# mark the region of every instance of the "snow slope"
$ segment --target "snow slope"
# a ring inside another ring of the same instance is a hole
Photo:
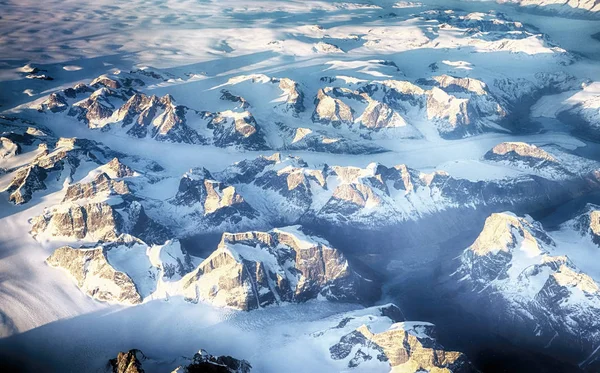
[[[316,300],[301,304],[280,302],[245,313],[211,306],[212,281],[196,305],[184,300],[180,286],[187,273],[201,266],[202,259],[188,256],[185,251],[213,249],[207,236],[248,231],[274,232],[286,225],[304,223],[337,239],[342,225],[377,248],[380,227],[409,222],[390,243],[394,252],[371,255],[359,241],[334,247],[348,257],[347,266],[384,268],[389,255],[400,258],[422,221],[445,221],[421,243],[443,241],[483,223],[481,216],[501,207],[520,209],[554,208],[556,203],[595,192],[600,178],[597,149],[589,140],[597,130],[599,65],[598,42],[591,37],[600,27],[598,21],[526,13],[508,3],[462,1],[277,1],[273,0],[177,1],[83,2],[71,0],[38,2],[5,0],[0,25],[0,186],[0,332],[2,349],[15,358],[48,362],[49,371],[80,371],[88,366],[101,367],[118,352],[138,347],[159,363],[148,371],[163,371],[177,356],[192,356],[199,348],[248,360],[258,372],[348,369],[348,359],[332,360],[329,347],[360,324],[317,338],[313,336],[342,321],[350,310],[378,336],[393,323],[357,305]],[[587,259],[594,251],[593,241],[583,240],[565,226],[552,236],[581,270],[597,281],[597,267]],[[269,290],[278,274],[293,283],[298,269],[246,244],[230,248],[240,263],[249,260],[270,267]],[[242,166],[267,157],[280,159],[246,180]],[[422,339],[429,326],[425,321],[391,327]],[[352,370],[392,369],[371,360]],[[572,17],[571,3],[559,2],[557,13]],[[551,128],[536,124],[540,117],[563,121]],[[596,10],[594,1],[575,4],[589,12]],[[54,250],[67,244],[70,248],[50,261]],[[116,170],[109,165],[116,158],[123,167]],[[527,251],[527,259],[544,257]],[[373,235],[354,229],[360,225]],[[579,138],[570,133],[574,123]],[[318,298],[330,296],[324,288]]]

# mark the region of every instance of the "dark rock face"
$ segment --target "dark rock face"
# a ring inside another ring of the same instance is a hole
[[[277,164],[277,163],[281,162],[281,157],[280,153],[275,153],[271,156],[260,156],[254,159],[246,159],[228,167],[217,176],[223,181],[230,184],[237,184],[242,183],[246,184],[252,182],[254,178],[268,166]]]
[[[253,367],[245,360],[236,359],[230,356],[214,356],[202,349],[190,359],[185,358],[190,363],[176,368],[172,372],[187,373],[249,373]],[[133,349],[126,352],[119,352],[117,358],[109,360],[108,366],[113,373],[144,373],[142,366],[142,361],[148,364],[157,363],[145,355],[139,350]],[[165,363],[161,362],[163,367]]]
[[[282,78],[280,79],[272,79],[273,82],[279,84],[279,88],[287,95],[286,104],[287,109],[292,111],[293,114],[297,115],[305,110],[304,101],[304,93],[300,89],[298,83],[288,78]]]
[[[339,98],[342,97],[353,99],[360,102],[365,100],[359,94],[348,89],[327,87],[319,90],[315,99],[315,110],[312,115],[312,121],[325,124],[329,124],[337,128],[341,127],[342,125],[349,126],[353,124],[355,117],[355,110]]]
[[[120,93],[103,88],[95,92],[86,99],[73,105],[69,110],[68,115],[75,117],[89,126],[93,128],[97,126],[103,127],[106,120],[111,117],[115,109],[115,105],[111,102],[111,98],[124,99],[125,97]]]
[[[548,174],[553,174],[561,178],[569,177],[573,178],[576,174],[565,167],[553,156],[544,150],[533,145],[517,142],[505,142],[497,145],[483,156],[485,160],[511,165],[516,168],[531,170]]]
[[[86,85],[82,83],[78,83],[74,87],[68,88],[62,91],[65,97],[72,99],[78,98],[77,97],[77,96],[82,94],[94,92],[94,89],[93,89]]]
[[[243,97],[235,95],[226,90],[222,90],[221,92],[222,94],[220,98],[222,100],[230,101],[235,103],[239,103],[240,108],[245,110],[251,106],[248,101],[246,101]]]
[[[125,204],[124,208],[120,211],[122,216],[127,216],[126,224],[124,230],[135,237],[139,238],[148,244],[161,244],[163,243],[173,236],[170,229],[163,225],[158,223],[147,215],[142,204],[136,201],[134,201],[129,204]]]
[[[348,358],[351,352],[359,345],[358,349],[348,363],[349,369],[358,366],[363,362],[375,358],[380,361],[389,363],[394,371],[394,368],[409,372],[447,372],[458,373],[477,372],[463,353],[445,350],[435,339],[434,326],[428,323],[410,322],[393,324],[391,328],[381,333],[374,333],[365,325],[342,337],[340,341],[329,349],[333,359],[340,360]]]
[[[124,164],[116,157],[115,157],[107,164],[107,168],[112,172],[113,177],[120,178],[129,177],[134,175],[134,171],[128,166]]]
[[[101,241],[116,240],[120,233],[120,229],[123,224],[121,216],[108,203],[102,202],[79,206],[71,206],[65,211],[54,211],[37,217],[32,220],[32,233],[34,236],[42,233],[48,233],[53,236],[64,237],[71,237],[75,239],[83,239],[87,237],[94,237]]]
[[[11,182],[7,190],[9,194],[9,200],[15,204],[18,205],[28,202],[32,197],[33,192],[46,189],[44,181],[47,177],[47,173],[45,169],[36,165],[25,166],[18,170],[17,173]]]
[[[391,167],[373,163],[364,168],[326,165],[317,169],[310,168],[299,158],[260,157],[253,160],[246,160],[227,168],[217,175],[220,179],[242,191],[247,202],[258,210],[262,216],[279,224],[301,224],[324,236],[345,238],[334,243],[338,246],[355,245],[360,242],[364,251],[371,247],[376,251],[381,242],[377,237],[383,234],[393,242],[392,237],[401,239],[405,246],[417,245],[424,239],[430,240],[439,238],[441,242],[450,238],[463,226],[481,222],[492,212],[509,208],[520,212],[537,210],[600,189],[600,173],[595,171],[579,173],[551,174],[552,178],[534,175],[520,175],[504,180],[486,180],[476,181],[454,177],[442,170],[426,174],[402,165]],[[435,235],[425,228],[436,226]],[[268,204],[269,208],[260,208]]]
[[[146,359],[141,351],[137,350],[130,350],[126,352],[119,352],[116,358],[109,361],[113,373],[144,373],[140,360]]]
[[[112,89],[117,89],[121,88],[121,84],[118,81],[104,75],[102,75],[93,80],[89,85],[97,89],[103,87],[109,88]]]
[[[223,147],[237,146],[249,150],[264,150],[268,148],[261,130],[253,115],[247,111],[243,113],[225,112],[216,114],[208,123],[208,129],[213,130],[214,146]]]
[[[372,301],[378,297],[379,291],[375,282],[355,272],[341,252],[328,246],[328,242],[315,237],[307,236],[296,227],[289,227],[282,230],[278,229],[268,232],[225,233],[217,250],[206,259],[183,285],[189,299],[200,298],[222,306],[227,306],[244,310],[249,310],[280,302],[302,302],[316,297],[320,295],[332,301],[353,302],[361,302]]]
[[[52,93],[48,98],[40,104],[38,110],[43,111],[49,110],[54,113],[61,112],[67,110],[68,106],[67,101],[64,96],[59,93]]]
[[[14,134],[3,138],[0,154],[3,150],[7,157],[21,152],[21,144],[28,146],[38,144],[37,156],[30,162],[18,168],[5,170],[7,172],[15,172],[14,176],[6,190],[9,194],[9,200],[16,204],[22,204],[28,202],[35,191],[47,189],[46,181],[60,180],[68,176],[72,177],[79,166],[84,162],[91,162],[99,165],[118,154],[93,141],[83,139],[65,138],[52,138],[36,128],[26,130],[32,133]]]
[[[203,220],[212,225],[217,224],[234,224],[238,223],[243,219],[254,219],[259,215],[243,198],[234,187],[215,180],[208,170],[201,168],[196,168],[191,170],[183,176],[180,182],[177,194],[170,202],[174,205],[192,208],[186,214],[191,214],[195,220]]]
[[[594,141],[600,141],[600,126],[599,122],[600,114],[600,110],[596,107],[599,100],[600,102],[600,97],[596,96],[594,99],[587,102],[580,103],[566,110],[562,111],[557,114],[557,118],[564,123],[574,126],[578,134],[586,137]]]
[[[233,185],[249,185],[260,190],[276,193],[285,199],[285,207],[282,201],[281,208],[290,212],[292,217],[302,218],[305,223],[315,219],[322,224],[349,225],[356,227],[363,225],[382,227],[417,219],[426,214],[425,210],[442,212],[452,208],[464,208],[468,206],[511,206],[518,204],[522,206],[547,205],[552,204],[553,198],[582,193],[600,188],[597,176],[593,173],[575,177],[570,180],[560,182],[539,177],[524,175],[508,181],[497,180],[475,181],[455,178],[443,171],[424,174],[403,165],[393,167],[371,164],[366,168],[331,166],[325,166],[321,169],[310,169],[300,160],[291,158],[281,161],[258,158],[253,161],[244,161],[227,169],[219,176]],[[278,203],[278,198],[272,198],[270,203]],[[313,203],[317,198],[321,203]]]
[[[182,105],[177,105],[170,95],[160,97],[147,95],[138,91],[134,87],[144,86],[144,81],[130,76],[114,79],[104,75],[93,81],[89,86],[81,84],[50,95],[42,104],[38,106],[38,110],[56,113],[68,110],[68,115],[76,118],[91,128],[97,128],[107,131],[116,126],[127,127],[127,134],[133,137],[142,138],[150,137],[159,141],[194,144],[212,144],[219,147],[229,147],[234,146],[252,150],[260,150],[268,147],[258,124],[250,112],[240,113],[227,112],[219,113],[198,112]],[[283,86],[287,90],[289,105],[296,110],[302,107],[302,96],[293,84],[287,81]],[[243,98],[224,90],[222,99],[240,103],[245,110],[250,104]]]
[[[136,93],[118,110],[117,115],[118,119],[122,121],[123,126],[132,125],[127,132],[129,135],[140,138],[149,137],[162,141],[167,141],[181,143],[201,144],[206,141],[196,132],[187,126],[187,112],[190,110],[184,106],[176,105],[172,97],[168,95],[159,98],[155,96],[147,96],[140,93]]]
[[[204,350],[201,350],[194,355],[190,364],[184,368],[184,373],[249,373],[252,367],[247,361],[236,359],[230,356],[215,356],[211,355]]]

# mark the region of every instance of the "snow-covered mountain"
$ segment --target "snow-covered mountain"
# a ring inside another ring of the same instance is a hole
[[[249,373],[253,367],[245,360],[239,360],[229,356],[213,356],[206,351],[201,349],[189,359],[184,358],[180,358],[183,364],[175,368],[172,372],[200,373],[203,372],[226,373]],[[119,352],[116,358],[109,360],[109,371],[113,373],[145,373],[144,366],[150,364],[156,364],[157,362],[145,355],[142,351],[133,349],[126,352]]]
[[[483,229],[473,244],[463,252],[460,258],[460,266],[454,275],[463,286],[470,307],[487,307],[488,311],[485,318],[500,331],[509,335],[518,333],[526,342],[557,351],[564,350],[578,354],[582,360],[594,351],[600,343],[600,325],[597,320],[600,313],[600,289],[597,280],[584,272],[576,265],[581,257],[570,258],[559,243],[555,242],[539,223],[528,216],[522,217],[506,212],[491,215],[486,221]],[[585,214],[574,221],[578,222],[585,221],[589,214]]]
[[[497,0],[501,3],[506,3],[515,4],[529,10],[541,11],[542,13],[558,14],[565,16],[578,16],[588,18],[595,18],[599,17],[600,5],[597,0],[572,1],[557,0]]]
[[[117,3],[48,0],[43,7],[25,0],[3,4],[0,41],[0,196],[0,366],[1,370],[151,372],[175,371],[272,372],[442,372],[511,371],[594,372],[600,362],[600,268],[595,261],[600,247],[600,148],[597,143],[600,89],[597,5],[596,1],[476,1],[244,0],[190,2],[166,0],[156,4],[138,0]]]
[[[150,245],[129,235],[116,237],[103,236],[103,241],[120,241],[89,248],[59,247],[47,260],[48,264],[65,270],[74,278],[79,288],[88,295],[99,300],[113,303],[136,304],[146,299],[167,298],[180,295],[192,302],[204,301],[222,307],[250,310],[284,302],[301,302],[317,297],[333,301],[352,302],[369,302],[378,299],[379,291],[377,282],[353,270],[345,257],[338,249],[332,248],[326,240],[303,233],[298,226],[275,229],[269,232],[224,233],[216,250],[204,260],[190,257],[177,241],[169,241],[162,245]]]
[[[447,350],[436,341],[434,324],[425,322],[405,321],[400,310],[393,303],[384,306],[374,307],[364,311],[345,314],[338,324],[320,332],[314,333],[316,339],[339,340],[329,347],[331,358],[346,364],[347,368],[365,368],[374,371],[387,371],[384,367],[391,367],[390,372],[477,372],[463,353]]]
[[[400,309],[392,303],[360,310],[342,313],[334,315],[318,322],[317,330],[303,335],[304,342],[314,350],[315,357],[322,356],[330,361],[340,371],[350,370],[377,372],[450,372],[456,373],[477,371],[463,353],[446,350],[435,338],[435,325],[425,322],[405,321]],[[178,357],[172,361],[161,361],[146,355],[141,350],[131,350],[127,352],[119,352],[118,357],[110,360],[113,373],[140,372],[142,368],[154,372],[158,366],[169,370],[178,365],[173,372],[204,372],[243,373],[252,372],[252,361],[241,360],[228,356],[213,356],[202,349],[190,359]]]

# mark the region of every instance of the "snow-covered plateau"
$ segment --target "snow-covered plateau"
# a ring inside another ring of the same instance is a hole
[[[15,372],[226,372],[383,372],[406,373],[537,372],[600,372],[600,18],[598,0],[435,0],[415,1],[377,0],[207,0],[57,1],[10,0],[1,2],[0,27],[0,371]]]

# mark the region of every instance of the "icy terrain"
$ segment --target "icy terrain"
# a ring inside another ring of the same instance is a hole
[[[0,22],[0,341],[0,360],[14,371],[103,371],[120,351],[141,350],[140,360],[145,372],[171,371],[189,365],[198,351],[246,360],[256,372],[352,371],[453,372],[517,370],[569,372],[598,369],[600,354],[600,266],[596,259],[600,244],[600,45],[599,4],[593,1],[224,1],[51,1],[3,1]],[[496,310],[483,315],[479,311],[487,306]],[[138,354],[118,355],[127,362]]]

